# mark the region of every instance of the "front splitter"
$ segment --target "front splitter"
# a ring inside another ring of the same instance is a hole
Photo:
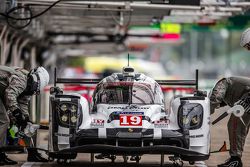
[[[53,153],[57,154],[78,153],[105,153],[117,155],[136,155],[141,154],[139,155],[146,154],[164,154],[175,155],[180,156],[183,160],[188,161],[201,161],[206,160],[209,158],[209,154],[204,154],[190,150],[187,149],[174,146],[164,145],[147,146],[143,147],[132,147],[116,146],[101,144],[90,144],[92,145],[88,145],[78,146],[66,149],[61,150]]]

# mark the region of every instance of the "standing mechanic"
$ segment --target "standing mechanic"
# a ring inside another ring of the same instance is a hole
[[[30,71],[30,72],[20,68],[13,68],[5,66],[0,66],[0,126],[0,149],[6,145],[6,136],[10,121],[8,116],[8,112],[12,113],[13,117],[15,118],[17,127],[22,130],[26,127],[29,121],[28,106],[30,99],[32,95],[39,94],[42,89],[48,84],[49,80],[49,75],[47,71],[43,67],[39,67]],[[30,161],[42,161],[42,162],[46,161],[37,151],[36,149],[28,148],[28,156],[27,160]],[[10,160],[1,149],[0,156],[0,166],[5,165],[13,165],[17,163],[16,161]]]
[[[242,105],[244,107],[245,111],[244,115],[242,116],[243,122],[237,117],[232,114],[228,122],[228,129],[230,145],[230,158],[224,163],[217,166],[220,167],[230,167],[228,166],[237,167],[242,167],[243,165],[241,159],[244,146],[247,135],[249,130],[250,124],[250,78],[240,77],[231,77],[227,78],[224,78],[218,81],[212,91],[210,96],[211,108],[211,114],[213,114],[215,109],[223,106],[228,105],[232,107],[236,104]],[[243,32],[241,37],[241,41],[240,45],[250,51],[250,28],[249,28]],[[243,121],[245,124],[244,126]]]

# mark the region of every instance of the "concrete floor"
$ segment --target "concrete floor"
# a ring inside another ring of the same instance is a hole
[[[139,166],[134,162],[128,162],[128,164],[124,164],[122,157],[118,157],[115,164],[110,163],[110,160],[96,160],[95,166],[90,163],[90,154],[78,154],[77,159],[73,161],[70,165],[65,165],[75,167],[90,166],[101,167],[130,166],[137,166],[145,167],[160,166],[160,155],[144,155],[141,160]],[[226,127],[229,116],[217,124],[211,127],[211,151],[218,150],[222,145],[225,140],[227,143],[227,147],[229,148],[228,136],[227,127]],[[9,157],[20,162],[16,167],[41,167],[46,166],[50,167],[59,166],[56,162],[44,163],[32,163],[25,162],[27,154],[9,154]],[[205,162],[210,167],[215,167],[219,164],[223,162],[228,158],[228,152],[221,153],[217,153],[211,154],[210,159]],[[243,157],[243,161],[244,167],[250,167],[250,140],[248,136],[245,146]],[[42,132],[39,138],[40,145],[43,147],[46,147],[46,136],[46,132]],[[210,117],[213,121],[221,113],[220,111]],[[166,165],[164,166],[169,166],[168,156],[166,154],[165,159]],[[185,163],[185,167],[192,166],[187,163]]]

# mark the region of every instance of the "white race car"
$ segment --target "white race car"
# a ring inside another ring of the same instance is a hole
[[[204,92],[198,90],[198,71],[196,71],[196,80],[155,80],[139,73],[134,73],[134,69],[130,67],[124,67],[122,73],[115,73],[101,80],[97,79],[79,79],[55,78],[55,86],[51,88],[50,105],[50,123],[49,154],[50,158],[59,160],[57,162],[66,162],[70,159],[75,159],[78,153],[91,153],[92,157],[90,161],[94,160],[94,153],[100,153],[96,158],[108,157],[114,161],[117,155],[123,156],[126,162],[128,156],[132,156],[138,163],[142,154],[161,154],[162,159],[161,162],[164,163],[164,154],[172,155],[170,159],[176,163],[183,164],[182,161],[189,161],[190,163],[197,161],[208,160],[210,153],[210,114],[209,99]],[[195,87],[196,91],[191,95],[173,97],[169,106],[165,106],[164,97],[160,85],[187,85]],[[56,83],[75,84],[97,84],[94,91],[90,104],[87,99],[76,93],[64,93],[60,88],[56,87]]]

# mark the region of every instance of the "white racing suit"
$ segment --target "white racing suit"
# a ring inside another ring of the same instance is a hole
[[[0,148],[6,145],[6,136],[8,127],[10,122],[8,116],[7,111],[13,112],[13,111],[20,108],[24,115],[28,115],[28,104],[30,100],[30,96],[21,95],[25,89],[27,85],[27,77],[28,71],[27,71],[23,69],[12,68],[5,66],[0,66],[0,119]]]
[[[248,133],[250,125],[250,110],[249,112],[250,101],[242,97],[246,96],[250,98],[250,78],[240,77],[231,77],[229,78],[224,78],[218,81],[212,91],[210,96],[211,110],[211,114],[213,113],[215,108],[218,108],[223,106],[228,105],[232,107],[236,104],[241,104],[242,99],[244,101],[244,105],[243,106],[245,110],[245,112],[242,118],[245,124],[245,126],[240,119],[232,114],[228,122],[228,129],[230,145],[230,155],[232,156],[236,156],[241,157],[242,155],[246,137]]]

